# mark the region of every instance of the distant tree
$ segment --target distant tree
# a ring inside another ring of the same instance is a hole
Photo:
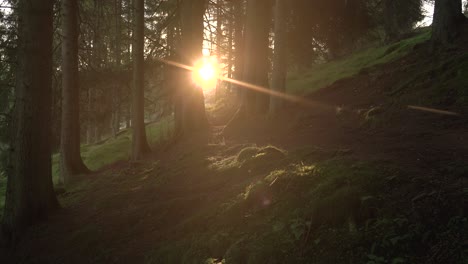
[[[223,29],[223,19],[224,21],[223,12],[223,0],[217,0],[216,5],[216,55],[219,61],[220,60],[221,60],[224,52],[223,47],[224,34]],[[218,81],[217,86],[216,84],[215,98],[218,99],[220,98],[221,81]]]
[[[462,28],[467,24],[467,18],[463,15],[462,10],[462,0],[436,0],[435,3],[433,20],[432,29],[432,36],[431,40],[433,47],[447,46],[453,43],[454,40],[458,37],[460,33]]]
[[[234,79],[238,80],[242,80],[243,73],[244,45],[244,36],[245,14],[245,0],[239,0],[233,1],[234,27],[234,70],[233,75]],[[238,87],[237,94],[239,99],[241,98],[242,88]]]
[[[180,61],[186,65],[193,65],[194,62],[202,57],[202,53],[204,22],[203,18],[207,2],[204,0],[182,0],[180,8],[180,28],[181,32],[180,43],[178,47],[178,56]],[[183,72],[178,93],[176,105],[176,133],[181,134],[187,134],[198,131],[202,131],[207,129],[208,123],[206,116],[203,91],[193,83],[191,72]]]
[[[373,2],[378,2],[381,6],[383,1],[363,0],[349,0],[345,1],[341,0],[313,1],[307,0],[296,0],[290,2],[291,12],[288,34],[288,39],[290,47],[289,52],[291,54],[292,64],[300,68],[308,67],[318,60],[333,59],[341,56],[353,50],[357,44],[372,28],[373,23],[370,16],[371,10],[369,9]],[[372,12],[377,12],[377,9]]]
[[[101,27],[103,18],[102,9],[103,1],[97,0],[93,0],[93,7],[92,9],[93,13],[88,17],[88,21],[92,21],[91,25],[92,31],[90,38],[89,48],[91,52],[88,57],[89,63],[93,71],[98,72],[101,70],[102,60],[101,61],[102,49],[102,38],[101,36],[104,32]],[[98,93],[96,85],[87,85],[87,110],[88,114],[87,127],[87,133],[86,140],[88,144],[94,143],[100,141],[100,132],[99,128],[100,124],[98,121],[99,113],[100,112],[97,106],[98,98]]]
[[[60,179],[62,183],[68,183],[75,175],[90,172],[84,164],[80,154],[80,122],[79,118],[80,100],[78,68],[78,0],[62,0],[62,34],[63,38],[62,43],[62,110],[61,133],[61,149],[60,162],[61,166]]]
[[[275,18],[274,51],[273,65],[272,82],[272,89],[278,92],[285,92],[286,81],[287,67],[287,21],[289,6],[287,0],[276,0],[275,13],[274,20]],[[270,97],[270,114],[275,115],[279,111],[282,106],[283,101],[279,98],[275,96]]]
[[[114,0],[115,20],[115,43],[114,47],[115,61],[115,67],[116,71],[120,71],[122,62],[122,4],[122,0]],[[114,88],[115,88],[115,95],[112,99],[113,106],[112,109],[112,115],[111,124],[113,137],[116,137],[120,129],[121,107],[121,95],[122,85],[121,83],[117,83]]]
[[[53,188],[51,168],[51,132],[52,86],[52,50],[53,28],[53,0],[19,0],[18,5],[19,22],[18,29],[19,36],[15,97],[15,106],[13,111],[11,145],[9,156],[8,178],[4,218],[3,219],[3,230],[10,239],[19,236],[27,226],[47,215],[58,207],[58,203]]]
[[[385,32],[385,40],[389,42],[399,38],[403,34],[411,31],[416,23],[424,18],[422,11],[422,0],[384,0],[381,9],[376,10],[369,16],[373,16],[377,23],[382,24],[383,28]]]
[[[144,118],[144,106],[145,102],[144,93],[144,30],[144,0],[134,0],[134,35],[133,37],[134,41],[132,49],[133,51],[133,88],[132,119],[132,160],[140,160],[144,155],[150,151],[150,149],[147,141]]]

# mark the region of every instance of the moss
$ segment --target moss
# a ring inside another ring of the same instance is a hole
[[[269,145],[264,147],[248,147],[241,150],[237,156],[237,161],[240,165],[242,167],[250,169],[261,169],[267,167],[269,167],[276,162],[280,162],[286,158],[286,153],[285,151],[274,146]]]
[[[119,161],[126,160],[129,158],[131,143],[131,136],[130,131],[123,131],[115,139],[111,138],[94,145],[82,145],[81,150],[81,154],[86,165],[92,170],[97,170],[103,167]],[[154,146],[170,138],[173,131],[173,122],[172,118],[166,118],[159,122],[147,125],[146,129],[149,145]],[[54,185],[57,185],[59,181],[59,177],[60,165],[59,167],[60,157],[59,153],[52,156],[52,174]],[[3,213],[4,201],[6,186],[6,178],[0,175],[0,218]],[[72,195],[65,198],[62,197],[65,202],[68,200],[77,198]],[[79,187],[82,188],[81,184]]]
[[[361,162],[337,156],[326,161],[302,162],[296,160],[279,168],[273,168],[267,173],[248,178],[246,184],[240,184],[237,179],[233,185],[223,190],[224,196],[208,203],[202,212],[197,213],[179,225],[174,225],[171,234],[161,245],[155,245],[156,250],[148,253],[147,263],[319,263],[367,263],[369,255],[381,256],[389,263],[398,258],[406,258],[407,254],[430,227],[423,229],[420,225],[406,221],[393,212],[391,217],[386,216],[386,211],[379,211],[383,206],[381,197],[390,187],[388,181],[397,182],[406,178],[399,174],[399,170],[386,163]],[[244,161],[253,160],[261,148],[254,147],[244,151],[248,152]],[[393,205],[393,198],[386,198],[385,210],[393,206],[397,212],[401,212],[401,204]],[[456,231],[460,222],[449,230]],[[237,156],[230,157],[235,161]],[[399,182],[395,188],[401,187]]]
[[[245,161],[253,158],[258,153],[260,149],[257,147],[246,147],[239,152],[236,159],[238,163],[239,162],[245,162]]]
[[[288,75],[287,89],[289,93],[304,94],[311,93],[328,86],[341,79],[348,78],[356,75],[366,69],[377,65],[391,62],[403,57],[410,52],[418,44],[428,40],[430,36],[430,32],[427,29],[420,34],[412,38],[406,39],[398,43],[386,46],[379,46],[356,53],[346,58],[317,65],[311,68],[304,74],[292,73]]]

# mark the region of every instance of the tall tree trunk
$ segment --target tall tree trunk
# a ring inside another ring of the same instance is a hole
[[[202,57],[203,33],[204,28],[203,17],[206,6],[206,0],[183,0],[181,7],[181,44],[179,47],[179,55],[182,63],[188,65],[193,65],[193,62]],[[188,71],[184,71],[181,79],[183,87],[181,87],[181,92],[182,96],[179,96],[180,102],[179,107],[176,108],[179,113],[179,117],[177,121],[176,128],[178,134],[188,134],[197,131],[202,131],[208,129],[208,122],[206,116],[204,101],[204,97],[202,89],[194,84],[192,80],[192,73]]]
[[[222,61],[222,44],[223,40],[222,19],[222,0],[217,0],[216,5],[216,55],[219,61]],[[217,101],[220,97],[221,84],[222,84],[221,80],[218,80],[216,85],[215,96],[215,97]]]
[[[98,116],[99,109],[96,107],[98,103],[98,99],[97,86],[96,85],[88,87],[88,115],[87,138],[87,143],[89,144],[94,143],[99,141],[99,124],[97,116]],[[95,24],[93,30],[92,60],[91,61],[92,69],[97,73],[101,67],[101,37],[100,33],[101,27],[101,17],[102,1],[98,0],[94,0],[94,12]]]
[[[234,77],[232,75],[233,61],[233,22],[230,18],[228,25],[228,35],[227,62],[227,77],[231,79]],[[225,84],[227,85],[226,89],[228,89],[231,93],[232,89],[232,85],[229,81]]]
[[[467,18],[463,15],[462,10],[462,0],[436,0],[435,4],[432,28],[432,36],[431,40],[433,48],[441,46],[447,46],[451,44],[459,35],[463,26],[467,24]]]
[[[284,93],[286,84],[287,64],[287,28],[288,4],[288,0],[276,0],[275,15],[275,28],[274,51],[273,69],[272,80],[272,89],[278,92]],[[282,106],[283,102],[279,97],[271,96],[270,101],[270,114],[276,115]]]
[[[3,221],[3,229],[8,238],[14,239],[22,233],[26,227],[46,216],[52,211],[58,208],[58,203],[53,188],[51,166],[51,131],[52,87],[52,50],[53,28],[53,0],[20,0],[18,9],[19,13],[19,39],[17,59],[16,91],[15,108],[13,112],[13,122],[11,140],[5,210]]]
[[[271,20],[271,0],[249,0],[247,7],[247,17],[245,33],[244,62],[244,67],[243,80],[248,83],[268,88],[268,74],[269,62],[268,58],[270,22]],[[268,95],[246,89],[243,95],[243,100],[241,108],[245,114],[264,113],[267,109],[269,99]]]
[[[122,22],[121,16],[122,14],[122,0],[115,0],[115,9],[116,13],[115,20],[115,47],[114,51],[115,55],[115,64],[117,72],[120,72],[122,60],[121,52],[122,50],[121,44]],[[112,99],[113,106],[112,121],[111,123],[113,136],[116,137],[120,129],[121,107],[121,85],[119,81],[115,85],[115,95]]]
[[[133,60],[133,81],[132,128],[133,128],[132,135],[132,160],[139,160],[150,151],[146,135],[144,117],[144,41],[144,0],[134,0],[134,27]]]
[[[244,43],[244,22],[245,24],[244,17],[245,19],[244,10],[244,0],[239,0],[237,1],[233,1],[234,17],[234,37],[235,53],[234,72],[234,76],[233,76],[235,80],[243,80],[243,63],[244,53],[243,49]],[[237,87],[237,95],[238,99],[241,99],[243,90],[241,87]]]
[[[75,175],[90,172],[84,164],[80,154],[80,132],[79,109],[79,89],[78,66],[78,0],[62,0],[62,34],[63,38],[62,43],[62,111],[61,134],[61,150],[60,163],[61,165],[60,178],[61,183],[67,184]]]

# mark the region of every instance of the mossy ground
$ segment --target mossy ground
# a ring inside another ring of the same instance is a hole
[[[365,111],[360,113],[368,123],[380,122],[379,130],[354,122],[349,113],[324,113],[309,109],[297,109],[277,124],[260,124],[256,137],[246,139],[224,138],[215,132],[210,144],[177,144],[155,158],[136,163],[123,162],[106,167],[91,177],[76,184],[59,197],[65,210],[36,228],[18,248],[19,260],[55,263],[70,262],[159,263],[345,263],[466,263],[468,253],[463,246],[468,225],[462,202],[468,193],[464,185],[468,171],[465,158],[468,153],[466,136],[468,129],[460,120],[448,120],[444,117],[407,113],[395,122],[389,122],[382,116],[395,108],[380,105],[404,105],[427,102],[431,106],[448,106],[462,111],[466,105],[463,96],[466,78],[466,53],[460,52],[431,63],[413,48],[430,36],[426,31],[417,36],[386,47],[373,49],[328,64],[320,65],[304,75],[290,76],[290,91],[307,94],[329,85],[335,86],[326,97],[333,103],[358,101]],[[128,159],[129,131],[100,145],[86,146],[82,150],[85,161],[90,167],[97,169],[115,161]],[[148,134],[161,135],[165,130],[157,127]],[[370,94],[384,94],[383,98],[367,96]],[[440,78],[427,79],[436,72]],[[448,91],[455,91],[453,96],[446,97]],[[334,82],[346,78],[348,82]]]
[[[385,46],[378,46],[370,48],[360,52],[355,53],[347,57],[326,63],[317,65],[303,72],[290,73],[288,77],[287,88],[288,92],[302,95],[311,93],[328,86],[339,80],[355,76],[362,71],[378,65],[386,64],[401,58],[411,52],[415,46],[422,43],[430,38],[430,30],[424,29],[414,37],[392,44]]]
[[[456,213],[461,207],[446,208],[451,217],[434,220],[443,222],[442,226],[435,227],[433,220],[416,220],[408,203],[399,197],[401,185],[411,185],[404,190],[412,195],[419,191],[418,181],[422,184],[427,179],[416,177],[396,165],[380,162],[364,162],[354,159],[344,152],[336,150],[329,160],[317,161],[313,156],[316,150],[297,149],[279,157],[276,153],[264,154],[265,158],[275,162],[265,163],[256,155],[273,146],[243,148],[238,153],[214,164],[212,170],[223,169],[219,177],[235,177],[236,185],[224,190],[224,196],[213,195],[213,200],[199,212],[184,220],[181,224],[173,226],[171,232],[179,235],[170,235],[146,255],[146,263],[346,263],[417,263],[436,241],[449,234],[457,236],[456,240],[450,241],[453,245],[462,243],[462,238],[456,233],[467,228],[466,219]],[[465,253],[459,248],[453,251],[458,255],[452,259],[459,262]],[[418,213],[425,214],[422,208],[413,209]],[[244,167],[245,162],[252,166]],[[430,200],[435,197],[423,197]]]
[[[124,161],[129,159],[131,144],[131,131],[127,130],[122,132],[115,138],[109,138],[99,144],[87,145],[83,145],[81,148],[81,154],[84,162],[91,170],[95,171],[119,161]],[[162,119],[164,120],[147,125],[146,130],[149,145],[155,147],[171,137],[173,126],[173,120],[169,118]],[[59,181],[59,154],[54,154],[52,158],[52,173],[54,184],[57,185]],[[4,201],[6,186],[6,177],[0,176],[0,218],[3,213]]]

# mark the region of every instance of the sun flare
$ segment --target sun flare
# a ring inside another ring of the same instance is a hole
[[[218,77],[219,71],[219,63],[215,57],[204,57],[196,62],[194,68],[193,75],[193,79],[195,83],[205,91],[207,92],[215,89],[217,84]]]
[[[205,64],[200,68],[198,73],[200,76],[202,80],[207,81],[211,80],[211,79],[215,78],[215,70],[213,66],[209,64]]]

